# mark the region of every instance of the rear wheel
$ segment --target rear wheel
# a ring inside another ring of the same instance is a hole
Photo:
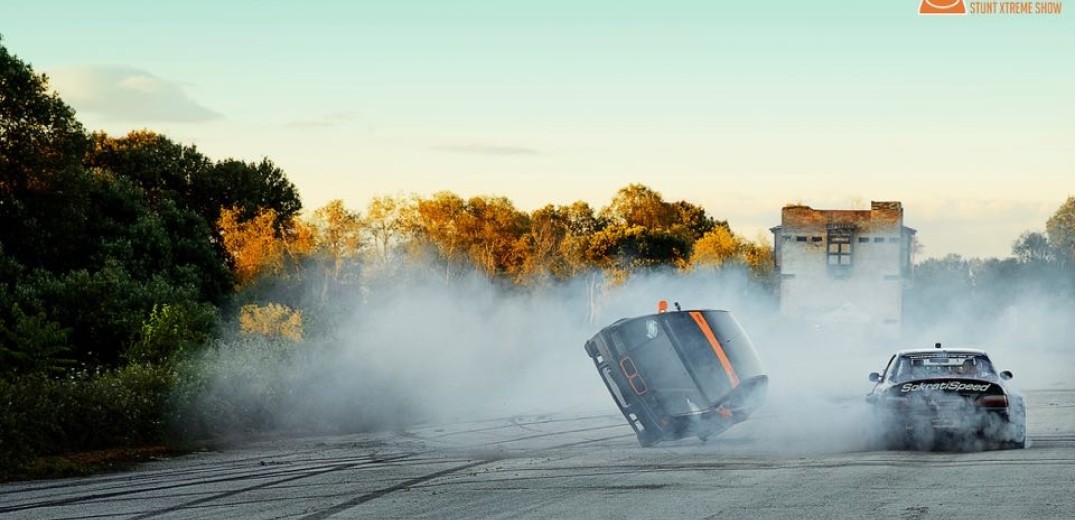
[[[1025,449],[1027,446],[1027,429],[1025,405],[1020,398],[1014,402],[1004,429],[1005,436],[1001,440],[1000,445],[1001,449]]]
[[[650,447],[654,445],[658,440],[654,435],[649,434],[645,431],[639,431],[636,435],[638,441],[641,447]]]
[[[1009,423],[1010,430],[1014,433],[1013,434],[1010,439],[1001,442],[1001,449],[1025,449],[1027,446],[1027,440],[1025,418],[1021,422],[1017,422]]]
[[[1001,442],[1000,447],[1002,449],[1025,449],[1027,446],[1026,440],[1024,437],[1022,440],[1010,441]]]

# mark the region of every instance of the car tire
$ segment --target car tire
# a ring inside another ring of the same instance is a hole
[[[644,432],[637,432],[637,439],[641,447],[647,448],[653,446],[657,441],[653,436],[649,435]]]

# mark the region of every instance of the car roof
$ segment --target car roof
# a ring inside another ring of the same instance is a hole
[[[979,349],[963,348],[945,348],[941,349],[933,348],[922,348],[918,349],[907,349],[896,352],[897,356],[913,356],[919,355],[921,356],[932,355],[975,356],[987,355],[985,351]]]

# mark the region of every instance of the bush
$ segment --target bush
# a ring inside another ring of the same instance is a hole
[[[168,395],[175,382],[173,370],[162,366],[132,364],[116,370],[96,372],[74,372],[62,378],[52,378],[39,374],[9,377],[0,381],[0,468],[17,468],[37,457],[100,449],[131,447],[160,442],[165,439]]]
[[[294,377],[289,369],[293,365],[297,353],[295,343],[281,338],[246,337],[227,342],[219,341],[178,363],[176,382],[169,404],[172,441],[181,442],[275,430],[277,420],[276,412],[287,399],[290,389],[294,387]]]

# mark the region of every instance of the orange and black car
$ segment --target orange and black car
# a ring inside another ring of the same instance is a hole
[[[667,312],[662,301],[661,312],[641,317],[622,319],[603,329],[585,343],[585,349],[642,446],[694,435],[703,441],[746,419],[764,400],[768,379],[764,373],[752,342],[732,314],[721,310],[679,310]]]

